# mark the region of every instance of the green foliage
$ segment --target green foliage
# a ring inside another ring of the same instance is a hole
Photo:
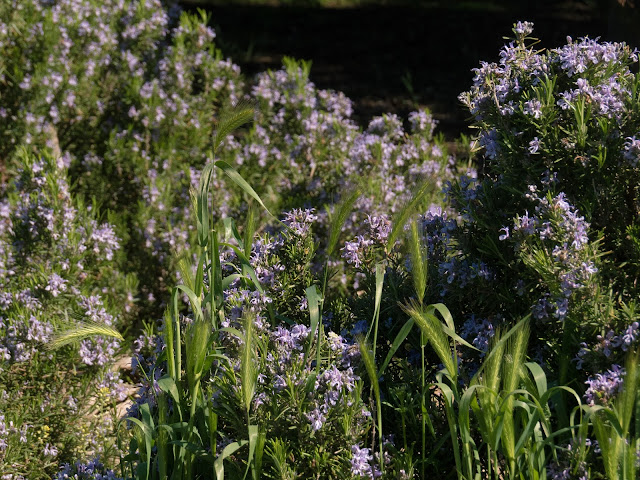
[[[125,274],[118,268],[119,242],[111,225],[104,223],[96,206],[87,206],[70,196],[67,169],[62,160],[45,155],[39,158],[21,151],[21,167],[14,181],[6,186],[0,198],[0,257],[2,304],[0,308],[0,431],[0,472],[4,475],[25,475],[31,478],[48,478],[58,471],[59,464],[92,454],[112,458],[114,454],[114,405],[126,395],[118,373],[108,372],[109,365],[118,353],[123,336],[117,330],[134,311],[133,295],[136,287],[135,277]]]
[[[216,50],[206,14],[178,16],[155,1],[28,2],[0,7],[0,157],[8,159],[0,199],[0,456],[1,474],[43,479],[57,472],[56,462],[102,453],[108,466],[64,465],[57,478],[112,476],[111,416],[103,413],[124,395],[122,381],[106,368],[141,323],[145,334],[136,340],[132,376],[142,386],[118,432],[128,452],[118,461],[124,478],[277,478],[562,478],[583,476],[632,479],[637,475],[638,430],[637,278],[640,262],[637,177],[640,160],[637,57],[625,46],[582,39],[551,51],[534,51],[529,23],[515,25],[515,43],[503,50],[500,64],[483,64],[464,99],[474,116],[481,170],[454,163],[427,110],[409,114],[410,130],[396,114],[381,115],[362,128],[351,119],[352,102],[341,93],[314,88],[310,62],[284,58],[282,70],[263,72],[246,90],[238,68]],[[165,314],[157,329],[150,319]],[[469,140],[459,149],[471,155]]]

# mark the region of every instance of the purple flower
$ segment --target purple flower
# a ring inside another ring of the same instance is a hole
[[[119,342],[105,337],[98,337],[91,339],[82,341],[80,345],[79,353],[82,361],[87,365],[96,365],[103,366],[112,361],[120,346]]]
[[[526,22],[519,21],[515,24],[514,31],[518,34],[523,36],[527,36],[534,32],[533,31],[534,23],[532,22],[524,21]]]
[[[91,232],[90,239],[93,243],[93,252],[97,254],[104,253],[107,260],[112,260],[113,258],[114,251],[119,248],[119,240],[115,234],[113,227],[107,224],[103,224],[99,228],[95,227]]]
[[[32,315],[29,321],[29,326],[27,332],[27,340],[35,342],[46,343],[50,336],[54,332],[52,326],[48,323],[39,321],[37,318]]]
[[[57,456],[58,452],[58,449],[54,446],[56,445],[51,445],[47,442],[44,448],[43,453],[45,456],[53,456],[53,457]]]
[[[119,372],[107,372],[99,383],[98,388],[103,390],[110,398],[116,401],[121,402],[127,399],[127,388],[120,376]]]
[[[437,124],[437,121],[433,119],[432,115],[426,111],[420,110],[421,111],[411,112],[408,117],[411,126],[412,132],[417,133],[423,133],[427,135],[427,138],[431,138],[434,130]]]
[[[627,137],[624,146],[624,151],[623,155],[626,160],[634,167],[636,167],[640,161],[640,134],[636,135],[638,136]]]
[[[343,252],[342,256],[346,259],[347,263],[352,264],[358,269],[362,264],[364,255],[369,246],[373,245],[373,240],[367,239],[359,234],[353,242],[345,242],[345,245],[342,250]]]
[[[639,323],[634,321],[625,331],[622,337],[622,350],[627,351],[631,344],[637,340],[640,336]]]
[[[541,118],[542,114],[542,105],[539,99],[533,99],[524,103],[523,112],[525,115],[529,115],[537,119]]]
[[[283,222],[293,231],[298,235],[302,236],[309,232],[311,225],[318,220],[318,216],[315,213],[315,209],[294,209],[286,213]]]
[[[488,351],[490,339],[495,336],[495,328],[492,322],[486,319],[477,319],[473,314],[471,317],[464,323],[462,333],[465,338],[470,339],[472,344],[477,348],[482,351],[481,357]]]
[[[373,478],[371,463],[374,457],[370,453],[370,448],[361,448],[357,445],[353,445],[351,449],[352,454],[351,463],[351,474],[363,477]]]
[[[490,159],[495,159],[500,151],[500,146],[498,142],[498,134],[497,130],[493,129],[489,131],[483,131],[479,138],[479,142],[481,146],[485,148],[485,152],[486,156]]]
[[[50,292],[52,296],[57,297],[60,293],[65,291],[67,287],[66,284],[68,282],[61,277],[57,274],[53,273],[49,278],[47,286],[45,288],[46,291]]]
[[[590,405],[601,404],[605,404],[610,400],[618,393],[622,390],[625,372],[624,368],[614,364],[611,369],[604,373],[595,375],[595,377],[591,377],[585,382],[589,387],[585,393],[585,399]]]
[[[381,243],[385,243],[391,231],[391,222],[386,215],[379,215],[377,216],[367,215],[365,222],[369,224],[369,227],[373,238],[374,238]]]
[[[306,414],[307,419],[310,421],[313,431],[317,431],[321,429],[326,419],[325,415],[316,407],[311,413]]]

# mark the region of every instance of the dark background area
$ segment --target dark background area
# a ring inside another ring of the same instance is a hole
[[[386,112],[393,112],[404,116],[418,105],[428,107],[440,122],[439,129],[449,140],[466,131],[466,113],[457,99],[458,94],[471,86],[473,75],[471,69],[478,66],[481,60],[496,61],[500,47],[507,41],[503,37],[512,35],[512,24],[521,19],[535,22],[534,36],[541,39],[540,46],[551,48],[565,44],[567,35],[577,38],[586,35],[607,40],[625,40],[635,46],[633,35],[640,27],[635,23],[640,8],[620,7],[615,0],[602,0],[474,1],[366,0],[367,5],[334,7],[318,6],[321,0],[290,0],[283,4],[265,4],[267,0],[245,0],[264,4],[241,4],[227,0],[202,0],[206,3],[183,0],[183,6],[188,9],[204,8],[211,16],[211,25],[216,29],[218,46],[241,67],[244,74],[250,76],[267,69],[279,69],[283,55],[312,61],[311,79],[320,88],[340,89],[355,102],[355,119],[365,125],[371,117]],[[637,16],[631,24],[629,12]],[[350,0],[351,4],[364,1]]]

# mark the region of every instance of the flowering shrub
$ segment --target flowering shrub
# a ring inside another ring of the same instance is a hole
[[[473,314],[493,320],[498,314],[503,320],[530,312],[537,323],[544,326],[540,340],[549,368],[557,369],[562,381],[567,380],[568,359],[578,354],[581,340],[585,342],[577,367],[582,367],[589,357],[593,368],[601,361],[586,352],[598,352],[597,336],[611,330],[610,339],[629,328],[626,347],[637,340],[633,328],[639,253],[636,226],[640,196],[634,178],[638,173],[633,157],[635,137],[640,126],[638,88],[640,77],[631,71],[638,62],[637,54],[624,44],[602,43],[587,37],[547,51],[535,51],[531,37],[534,26],[526,21],[515,26],[515,40],[501,50],[499,63],[483,63],[475,71],[473,88],[459,97],[468,107],[479,130],[478,144],[483,153],[483,176],[475,181],[454,182],[448,193],[453,206],[465,221],[451,233],[456,245],[448,262],[480,262],[492,271],[482,295],[460,308],[460,318]],[[446,268],[449,277],[442,284],[448,292],[456,283],[456,269]]]
[[[222,57],[212,44],[215,34],[200,17],[180,15],[175,7],[165,9],[160,0],[138,1],[66,1],[50,3],[35,1],[9,2],[0,7],[0,53],[0,92],[3,99],[0,120],[4,138],[2,158],[11,158],[20,143],[39,150],[46,146],[58,151],[69,161],[76,192],[89,200],[95,198],[99,206],[121,212],[117,224],[119,237],[141,279],[144,296],[158,292],[158,277],[167,276],[171,249],[186,248],[186,230],[181,223],[188,212],[191,165],[202,165],[209,149],[216,109],[223,101],[237,99],[243,86],[237,67]],[[160,261],[150,262],[143,258],[158,256]],[[25,35],[14,35],[15,29],[24,29]]]
[[[371,195],[362,198],[358,208],[366,214],[397,208],[425,178],[435,182],[430,196],[439,197],[437,186],[451,176],[452,163],[442,142],[433,138],[435,122],[426,111],[415,112],[410,116],[411,134],[404,133],[401,119],[393,115],[374,119],[365,133],[351,120],[352,104],[342,93],[317,89],[309,79],[309,64],[286,59],[283,70],[261,73],[248,91],[237,67],[214,48],[215,32],[206,25],[206,17],[180,13],[176,7],[164,8],[159,0],[98,2],[92,0],[46,3],[31,1],[2,6],[0,37],[0,72],[19,71],[18,76],[4,74],[0,79],[0,92],[3,98],[0,122],[5,138],[3,156],[10,159],[21,142],[39,149],[46,146],[56,149],[69,160],[76,193],[96,200],[101,207],[121,212],[115,227],[129,259],[128,268],[136,271],[141,283],[139,307],[149,315],[159,316],[162,296],[174,279],[173,251],[187,251],[192,243],[189,190],[199,183],[199,169],[210,159],[211,139],[218,123],[219,105],[247,98],[259,106],[253,127],[243,136],[225,138],[221,158],[237,168],[276,212],[315,206],[323,223],[325,208],[366,177]],[[214,173],[216,219],[243,212],[244,199],[226,187],[220,172]],[[353,234],[357,236],[362,218],[353,218]],[[11,33],[24,25],[28,35],[16,36]]]
[[[231,236],[230,247],[220,253],[221,268],[226,277],[223,281],[224,313],[220,318],[220,329],[211,331],[210,351],[222,353],[199,378],[202,383],[202,414],[216,418],[215,422],[197,427],[201,444],[190,462],[190,472],[206,472],[206,451],[220,452],[217,462],[224,462],[226,476],[241,476],[249,464],[254,471],[276,475],[342,478],[381,475],[379,458],[362,446],[372,426],[372,415],[363,399],[363,384],[360,374],[360,348],[347,338],[328,329],[332,322],[342,323],[339,312],[322,312],[326,332],[318,322],[320,312],[314,276],[310,270],[314,254],[313,226],[317,219],[312,210],[295,210],[284,214],[283,229],[257,236],[246,255],[241,237]],[[171,393],[171,401],[182,406],[174,406],[172,415],[185,406],[182,399],[194,392],[183,391],[185,384],[173,376],[166,329],[179,328],[188,360],[201,317],[197,309],[181,319],[181,325],[174,327],[165,319],[160,352],[148,353],[155,358],[139,356],[135,363],[145,368],[147,378],[137,402],[130,411],[131,418],[149,423],[149,414],[159,422],[171,422],[165,411],[166,393],[174,390],[167,386],[175,381],[178,393]],[[257,436],[256,450],[241,449],[248,430]],[[146,449],[140,439],[135,445],[141,462]],[[199,292],[199,286],[184,272],[186,282]],[[205,298],[207,289],[216,289],[203,277]],[[384,461],[392,471],[392,459],[386,452]],[[162,452],[162,438],[158,435],[154,440]],[[171,463],[164,458],[159,460],[168,467]],[[227,451],[236,452],[225,461]],[[308,440],[315,442],[310,450]],[[385,446],[385,453],[390,447],[389,441]],[[208,322],[201,328],[210,329]]]
[[[637,348],[637,285],[639,253],[637,225],[640,197],[636,181],[635,142],[640,126],[637,63],[637,53],[624,44],[604,43],[586,38],[546,51],[534,50],[533,24],[520,22],[514,27],[515,40],[501,50],[499,63],[483,63],[476,70],[472,89],[459,96],[473,114],[474,124],[479,130],[478,148],[481,153],[482,175],[475,179],[464,178],[448,186],[448,196],[461,221],[451,227],[446,236],[430,234],[447,254],[440,264],[438,281],[444,300],[455,309],[454,318],[471,319],[465,329],[466,338],[477,346],[512,319],[531,314],[537,336],[530,343],[531,356],[539,359],[560,385],[568,385],[585,394],[586,404],[619,405],[614,399],[623,395],[621,362],[626,353]],[[598,464],[598,451],[584,463],[586,457],[574,458],[574,473]],[[479,295],[469,296],[465,291],[471,284]],[[605,463],[613,458],[610,450],[602,453]],[[479,317],[487,325],[477,329]],[[606,465],[607,475],[611,475],[612,464]]]
[[[21,156],[21,167],[12,183],[4,188],[0,200],[0,353],[2,394],[0,398],[3,436],[0,446],[1,472],[5,475],[27,474],[31,478],[40,478],[46,471],[50,474],[56,471],[58,461],[91,449],[95,453],[106,453],[104,441],[113,430],[109,420],[83,418],[91,409],[100,408],[97,395],[100,388],[106,386],[108,395],[118,396],[118,382],[99,385],[100,370],[112,362],[121,347],[118,341],[104,337],[82,340],[78,348],[53,352],[46,349],[55,331],[74,323],[75,319],[118,328],[134,310],[133,296],[136,286],[134,277],[123,275],[116,266],[116,258],[120,253],[119,240],[110,224],[101,222],[96,210],[74,201],[70,195],[64,158],[35,157],[23,152]],[[24,462],[33,457],[46,459],[42,463]],[[103,433],[105,439],[94,437],[95,429]],[[88,402],[91,396],[95,396],[92,407]],[[75,419],[75,427],[69,420]]]
[[[494,472],[496,477],[615,475],[619,464],[633,474],[638,432],[629,427],[636,399],[640,246],[638,170],[640,157],[640,82],[637,53],[624,45],[581,39],[548,51],[533,50],[532,23],[517,23],[514,41],[502,49],[498,63],[481,63],[470,91],[461,96],[478,130],[479,170],[455,163],[426,109],[410,113],[407,123],[392,113],[375,118],[363,129],[352,120],[352,102],[340,92],[317,89],[310,79],[310,63],[285,59],[282,70],[264,72],[248,83],[216,48],[207,17],[186,14],[157,0],[13,1],[0,4],[0,155],[4,160],[0,201],[0,475],[7,478],[117,478],[110,468],[112,418],[89,415],[127,397],[122,377],[107,368],[123,345],[107,335],[81,339],[77,348],[45,349],[56,332],[80,319],[93,325],[145,331],[134,343],[132,376],[142,384],[120,432],[128,437],[129,454],[119,460],[123,476],[135,478],[247,478],[421,478],[447,475],[455,468],[462,479]],[[252,125],[234,135],[225,103],[251,105]],[[532,338],[522,322],[506,333],[512,322],[530,315]],[[281,221],[253,208],[260,198]],[[584,416],[570,415],[572,391]],[[149,321],[169,306],[160,327]],[[167,293],[176,273],[182,285]],[[104,461],[76,461],[100,453]],[[439,455],[451,443],[454,455]],[[231,218],[247,218],[241,228]]]
[[[93,460],[86,463],[77,462],[73,465],[65,464],[62,468],[53,478],[56,480],[76,479],[81,480],[119,480],[120,477],[117,477],[113,470],[105,468],[104,465],[97,460]]]

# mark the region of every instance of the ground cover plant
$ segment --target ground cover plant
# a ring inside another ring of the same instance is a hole
[[[206,15],[193,16],[155,1],[34,1],[0,5],[0,125],[4,163],[0,210],[1,279],[0,471],[4,478],[541,478],[636,478],[639,458],[637,281],[640,256],[638,166],[640,158],[640,100],[637,52],[625,45],[580,38],[549,51],[536,51],[530,23],[517,24],[497,63],[481,63],[469,92],[461,95],[479,132],[473,155],[450,156],[429,112],[420,109],[403,119],[391,114],[372,119],[364,129],[351,120],[352,104],[343,94],[314,87],[309,63],[286,58],[282,69],[248,79],[215,48]],[[140,386],[123,420],[111,411],[125,397],[123,380],[109,366],[133,344],[131,380]]]

